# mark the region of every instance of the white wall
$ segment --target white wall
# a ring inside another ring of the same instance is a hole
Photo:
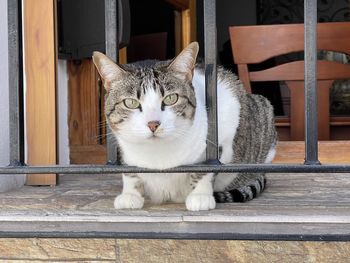
[[[2,124],[0,130],[0,166],[7,166],[9,163],[9,118],[8,79],[8,58],[7,25],[7,1],[1,0],[0,3],[0,84],[1,82],[0,89],[0,123]],[[25,181],[25,175],[0,175],[0,192],[6,191],[15,188],[19,187],[23,185]]]
[[[58,60],[57,71],[57,82],[58,84],[57,89],[58,99],[57,103],[58,105],[57,109],[58,127],[58,163],[61,165],[67,165],[70,163],[69,158],[69,146],[68,123],[68,78],[67,65],[66,61],[62,60]]]

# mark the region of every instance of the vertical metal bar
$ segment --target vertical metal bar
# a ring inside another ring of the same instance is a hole
[[[118,57],[118,45],[117,12],[117,0],[105,0],[105,35],[106,55],[117,63]],[[117,151],[117,145],[114,136],[110,134],[112,133],[109,127],[107,127],[107,139],[106,137],[107,145],[107,164],[116,164],[118,160]]]
[[[218,163],[218,136],[217,113],[217,72],[216,63],[217,49],[216,26],[216,4],[215,0],[204,0],[204,19],[205,63],[205,77],[206,99],[206,105],[208,113],[208,121],[207,152],[207,162],[212,163]]]
[[[22,165],[24,162],[24,139],[23,132],[24,134],[23,115],[23,75],[22,42],[22,23],[21,0],[8,0],[8,57],[9,91],[9,124],[10,132],[9,136],[10,150],[10,165],[14,166],[17,165]]]
[[[305,55],[305,164],[318,164],[318,130],[317,107],[317,0],[304,0],[304,23]]]

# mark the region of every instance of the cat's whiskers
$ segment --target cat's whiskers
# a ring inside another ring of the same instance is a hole
[[[95,139],[100,139],[104,138],[108,136],[112,136],[110,135],[114,136],[113,132],[108,132],[110,133],[105,133],[94,136],[92,137]]]
[[[180,138],[182,138],[179,136],[183,136],[188,134],[189,132],[189,130],[188,129],[185,130],[179,129],[181,126],[176,127],[178,128],[178,129],[174,131],[172,135],[175,137]],[[206,139],[207,142],[217,147],[218,145],[216,144],[212,141],[208,139]],[[182,127],[186,127],[187,128],[187,126],[183,125]],[[175,136],[177,135],[180,137]]]
[[[183,139],[184,141],[184,136],[188,134],[185,132],[175,132],[171,134],[171,137],[178,139]]]

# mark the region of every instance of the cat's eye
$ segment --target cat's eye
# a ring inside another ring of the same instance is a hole
[[[124,101],[123,101],[125,106],[130,109],[134,109],[139,108],[140,104],[138,100],[130,98],[126,98],[128,99],[124,99]]]
[[[163,100],[164,105],[169,106],[173,105],[177,102],[178,98],[178,94],[174,93],[174,94],[167,95]]]

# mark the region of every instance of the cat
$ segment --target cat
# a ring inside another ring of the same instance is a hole
[[[195,64],[199,48],[197,41],[188,45],[173,61],[147,61],[134,64],[118,65],[100,52],[94,52],[93,61],[101,77],[106,90],[105,113],[108,124],[116,138],[122,155],[122,162],[127,165],[146,168],[163,169],[204,162],[206,153],[207,139],[208,122],[205,101],[205,79],[203,66]],[[116,209],[141,209],[144,205],[145,196],[153,203],[161,203],[166,202],[185,203],[188,210],[193,211],[214,209],[217,202],[244,202],[252,199],[263,191],[266,183],[264,174],[253,174],[242,173],[222,174],[204,173],[200,174],[192,173],[150,174],[143,173],[139,174],[123,174],[123,189],[121,194],[115,198],[114,205]],[[274,123],[273,109],[268,100],[259,95],[248,94],[239,79],[231,72],[219,67],[218,72],[218,137],[220,149],[220,162],[224,164],[241,163],[270,163],[274,158],[277,138]]]

